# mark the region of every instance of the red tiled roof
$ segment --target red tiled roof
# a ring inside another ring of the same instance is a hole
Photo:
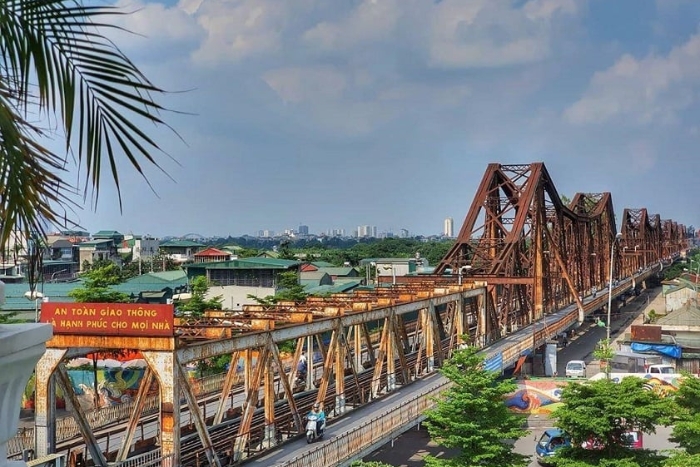
[[[215,257],[226,256],[230,256],[230,253],[223,251],[213,247],[209,247],[193,255],[196,257],[200,257],[204,256],[208,257],[217,256]]]

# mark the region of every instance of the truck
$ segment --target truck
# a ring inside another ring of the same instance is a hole
[[[647,373],[649,369],[653,367],[660,370],[664,366],[661,356],[657,355],[651,355],[632,352],[617,352],[611,362],[611,371],[614,373]],[[666,373],[666,371],[657,371],[660,373]]]

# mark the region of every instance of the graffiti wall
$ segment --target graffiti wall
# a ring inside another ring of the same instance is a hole
[[[515,412],[524,414],[535,415],[541,414],[548,415],[561,405],[561,391],[568,384],[569,380],[548,379],[544,378],[531,380],[517,380],[518,389],[513,394],[506,396],[505,401],[506,406]],[[611,379],[618,382],[622,378],[631,376],[645,379],[644,388],[665,395],[673,392],[678,389],[682,375],[678,374],[645,374],[611,373]],[[593,380],[606,377],[603,372],[591,378]],[[586,380],[578,380],[579,383]]]
[[[549,414],[559,406],[561,405],[560,397],[562,388],[566,386],[567,381],[563,380],[549,379],[536,379],[534,380],[521,380],[517,381],[518,388],[515,393],[506,396],[505,401],[506,406],[514,412],[526,414]]]

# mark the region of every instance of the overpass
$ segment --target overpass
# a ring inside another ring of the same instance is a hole
[[[374,401],[390,400],[394,394],[441,390],[445,383],[433,373],[461,345],[483,347],[489,367],[500,371],[607,304],[606,286],[613,279],[613,298],[640,285],[687,249],[684,226],[647,214],[645,209],[625,209],[618,237],[610,194],[577,194],[570,205],[564,207],[543,164],[515,165],[490,164],[453,248],[440,263],[434,275],[399,278],[396,285],[379,286],[372,291],[310,299],[303,303],[246,306],[242,312],[223,311],[202,318],[181,320],[168,335],[136,340],[89,335],[55,335],[37,368],[36,426],[29,436],[39,457],[66,449],[81,450],[98,465],[226,465],[259,458],[303,430],[301,417],[315,401],[323,402],[332,421],[331,428]],[[65,359],[121,347],[139,349],[148,364],[139,392],[132,404],[107,416],[82,410],[67,379]],[[186,378],[185,365],[225,355],[242,365],[231,364],[227,374],[196,383]],[[429,397],[420,396],[401,410],[393,410],[388,434],[415,424]],[[59,428],[54,412],[53,385],[62,386],[75,417],[71,430]],[[370,439],[356,431],[343,437],[343,452],[356,456],[384,440]],[[311,357],[305,385],[297,385],[296,365],[305,350]],[[279,349],[282,342],[293,342],[296,350],[286,357]],[[323,444],[310,448],[327,456],[333,449]],[[148,393],[153,384],[158,387],[158,394]],[[429,380],[438,386],[422,388]]]

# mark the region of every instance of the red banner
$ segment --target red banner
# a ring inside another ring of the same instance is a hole
[[[127,303],[73,303],[43,302],[41,306],[40,322],[53,324],[54,334],[87,335],[120,336],[166,337],[174,337],[174,305]]]

